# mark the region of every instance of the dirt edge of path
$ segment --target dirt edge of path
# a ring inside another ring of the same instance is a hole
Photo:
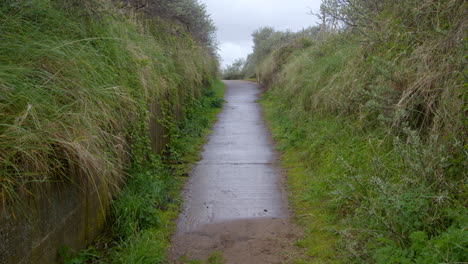
[[[173,237],[173,246],[170,252],[170,258],[173,263],[178,264],[187,263],[191,260],[207,261],[207,259],[215,253],[220,253],[226,264],[288,263],[296,257],[297,251],[294,244],[301,234],[300,230],[286,218],[259,218],[257,219],[245,219],[206,225],[193,232],[178,234]]]

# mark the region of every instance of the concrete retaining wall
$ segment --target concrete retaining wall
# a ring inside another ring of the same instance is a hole
[[[107,184],[94,183],[84,187],[75,185],[69,181],[65,183],[57,184],[47,184],[46,190],[37,191],[33,198],[28,198],[26,203],[12,208],[0,206],[0,264],[47,264],[60,263],[59,250],[63,247],[78,250],[86,248],[104,228],[111,198],[111,193],[107,188]],[[160,153],[169,141],[167,129],[157,121],[163,115],[157,102],[152,108],[152,114],[149,134],[151,138],[152,147],[155,152]],[[181,120],[181,109],[176,109],[173,119]]]
[[[109,192],[102,187],[99,191],[94,188],[84,190],[72,184],[55,184],[50,186],[43,196],[32,198],[26,204],[18,205],[16,209],[1,209],[0,216],[0,263],[10,264],[33,263],[37,264],[46,263],[59,263],[59,249],[64,246],[75,249],[81,249],[89,245],[104,226],[109,202]]]

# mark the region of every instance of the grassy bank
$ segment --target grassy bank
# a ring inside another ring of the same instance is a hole
[[[147,162],[132,167],[129,172],[130,176],[125,186],[116,198],[112,205],[112,215],[109,221],[109,228],[105,236],[98,240],[93,248],[78,254],[72,254],[67,257],[69,263],[84,263],[91,260],[95,263],[120,263],[125,264],[135,263],[144,264],[167,263],[166,255],[169,244],[169,239],[175,227],[175,221],[179,213],[181,202],[179,194],[191,167],[198,159],[201,148],[211,125],[216,120],[216,115],[221,108],[224,89],[224,84],[217,80],[211,89],[207,89],[203,96],[188,109],[185,121],[175,127],[171,134],[171,140],[165,152],[162,156],[153,155],[148,144],[147,153],[151,157]]]
[[[434,263],[463,261],[466,255],[467,235],[465,206],[456,193],[441,195],[431,184],[421,180],[421,166],[416,162],[425,162],[419,143],[393,142],[389,140],[389,135],[381,131],[358,128],[355,123],[344,118],[334,116],[324,117],[311,116],[298,118],[294,112],[289,111],[270,93],[262,101],[274,137],[282,153],[281,158],[283,167],[287,170],[290,201],[294,209],[296,219],[305,229],[305,236],[296,244],[306,253],[297,263]]]
[[[72,182],[85,189],[102,182],[111,191],[117,189],[129,166],[142,163],[147,157],[138,154],[150,140],[156,151],[163,149],[169,138],[168,134],[204,92],[215,77],[217,64],[208,47],[198,42],[180,25],[172,21],[155,16],[151,17],[136,12],[130,7],[115,5],[106,1],[81,1],[35,0],[31,1],[3,1],[0,5],[0,172],[0,196],[3,207],[20,202],[27,196],[38,196],[47,189],[47,185],[63,182]],[[159,127],[157,132],[150,136],[150,120]]]
[[[438,6],[429,1],[382,1],[376,6],[357,0],[348,5],[341,1],[325,1],[321,10],[323,16],[331,15],[313,34],[278,32],[270,28],[264,28],[254,33],[256,48],[246,64],[269,90],[262,101],[276,138],[280,142],[285,167],[289,168],[289,182],[292,202],[299,221],[306,229],[306,236],[297,244],[306,250],[305,263],[452,263],[467,261],[468,241],[466,199],[467,164],[466,125],[466,39],[466,20],[463,15],[464,4],[457,1],[440,2]],[[339,24],[327,24],[334,19]]]
[[[135,9],[134,2],[89,0],[41,0],[23,1],[9,0],[0,2],[0,203],[3,210],[12,210],[16,217],[23,217],[22,202],[34,199],[46,201],[51,187],[76,186],[86,194],[98,188],[105,201],[116,198],[110,209],[110,240],[101,246],[109,250],[98,261],[117,263],[160,263],[164,258],[164,253],[173,220],[177,213],[178,191],[189,163],[194,160],[203,137],[221,102],[219,98],[223,86],[216,79],[218,65],[210,39],[214,29],[203,7],[195,1],[176,1],[160,10],[153,6],[150,11]],[[70,262],[75,263],[92,257],[94,251],[90,250],[78,255],[63,250],[62,255]],[[178,19],[193,11],[198,15],[190,21],[194,25],[183,25]]]
[[[309,164],[310,158],[308,144],[311,141],[303,141],[304,133],[296,133],[291,121],[281,114],[273,101],[264,98],[261,102],[264,109],[267,122],[272,132],[273,137],[277,144],[277,148],[281,153],[280,159],[282,168],[286,169],[287,179],[287,189],[289,193],[289,202],[293,209],[294,213],[294,220],[302,226],[305,230],[305,234],[300,240],[296,242],[296,246],[304,252],[304,257],[298,258],[296,263],[340,263],[339,258],[336,253],[337,250],[336,245],[338,238],[335,233],[336,227],[336,218],[333,212],[325,205],[329,200],[327,193],[328,188],[326,183],[327,173],[335,168],[323,154],[319,160],[316,156],[313,164]],[[323,162],[329,163],[321,168],[318,168],[317,164],[321,164]]]

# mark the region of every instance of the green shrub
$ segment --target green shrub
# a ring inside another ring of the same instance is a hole
[[[300,212],[309,210],[315,214],[329,215],[329,219],[318,221],[319,225],[306,224],[309,232],[315,235],[321,230],[332,230],[338,241],[334,246],[336,258],[332,260],[326,255],[325,260],[363,263],[440,263],[463,262],[467,251],[466,238],[466,181],[467,153],[464,126],[466,69],[464,53],[466,42],[461,36],[466,33],[466,20],[463,16],[464,3],[457,1],[434,2],[428,1],[324,1],[325,23],[334,23],[331,18],[338,19],[337,25],[322,25],[321,32],[303,46],[290,42],[266,52],[262,60],[256,62],[257,75],[268,88],[265,105],[285,154],[284,160],[294,159],[298,169],[293,171],[292,200]],[[322,255],[309,237],[304,243],[316,255]],[[326,204],[326,209],[313,209]],[[303,213],[311,221],[320,217],[310,217]]]
[[[158,227],[159,223],[158,214],[158,210],[164,210],[169,200],[168,191],[172,186],[170,182],[173,181],[171,175],[160,175],[163,173],[168,174],[160,164],[153,169],[142,172],[133,173],[124,191],[118,195],[112,207],[113,209],[112,219],[114,219],[113,231],[123,238],[127,237],[146,229],[150,227]]]
[[[237,80],[244,79],[244,71],[245,61],[242,59],[238,59],[230,65],[226,66],[226,67],[223,71],[222,75],[225,80]]]

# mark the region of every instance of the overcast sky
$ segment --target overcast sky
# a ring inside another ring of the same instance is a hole
[[[201,0],[199,1],[206,4],[208,12],[213,19],[218,30],[217,33],[222,61],[223,66],[230,64],[236,59],[241,57],[245,58],[252,50],[253,41],[250,33],[263,26],[271,26],[278,30],[286,30],[299,31],[312,25],[316,25],[317,20],[316,16],[308,15],[309,10],[317,11],[322,0]]]

